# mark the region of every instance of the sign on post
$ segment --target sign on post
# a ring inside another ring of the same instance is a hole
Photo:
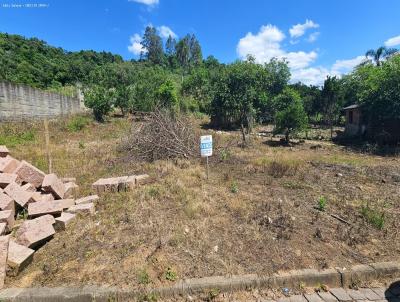
[[[212,156],[213,150],[213,145],[212,136],[210,135],[204,135],[206,136],[201,136],[200,141],[200,149],[201,157],[206,157],[207,169],[207,180],[209,177],[209,168],[208,157],[211,156]]]
[[[201,157],[207,157],[212,156],[212,151],[213,144],[212,137],[211,135],[207,135],[205,136],[201,136],[200,147],[201,153]]]

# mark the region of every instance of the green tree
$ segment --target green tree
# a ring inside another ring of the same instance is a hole
[[[102,122],[104,121],[104,116],[108,114],[112,110],[114,101],[115,94],[115,90],[111,89],[108,89],[98,85],[94,85],[84,91],[84,102],[85,106],[92,109],[94,117],[97,121]]]
[[[334,124],[338,119],[340,115],[340,111],[343,106],[343,100],[341,86],[341,81],[335,76],[328,76],[325,81],[322,90],[321,95],[321,99],[323,103],[325,120],[327,121],[331,131],[330,132],[331,140],[333,136],[333,128]]]
[[[178,101],[177,93],[176,88],[174,84],[171,80],[168,80],[162,84],[161,85],[157,91],[156,96],[159,105],[163,107],[175,110],[177,109]]]
[[[308,123],[308,119],[301,100],[299,94],[294,91],[290,93],[286,93],[284,97],[280,98],[276,98],[276,101],[282,101],[282,103],[277,105],[278,110],[275,115],[275,126],[274,133],[282,133],[285,135],[285,139],[286,143],[289,143],[291,134],[303,130],[307,127]]]
[[[164,58],[164,54],[162,41],[161,37],[157,34],[157,29],[151,26],[147,26],[141,42],[142,47],[146,50],[146,54],[145,55],[146,59],[153,63],[154,64],[162,64]]]
[[[393,48],[387,48],[383,46],[375,50],[373,49],[368,50],[365,55],[368,60],[373,62],[377,65],[375,66],[380,66],[383,60],[387,59],[391,57],[398,52],[398,50]]]
[[[267,98],[267,87],[268,83],[266,81],[268,74],[264,66],[248,61],[239,61],[227,66],[220,71],[214,87],[215,91],[211,106],[211,120],[214,125],[225,127],[231,127],[240,126],[242,133],[243,143],[246,144],[246,134],[250,133],[259,109],[265,105]]]

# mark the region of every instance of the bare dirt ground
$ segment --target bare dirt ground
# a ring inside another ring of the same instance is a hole
[[[129,122],[123,119],[114,119],[106,124],[91,123],[78,133],[66,130],[66,121],[50,123],[53,171],[63,177],[76,176],[83,196],[90,193],[90,185],[100,177],[142,173],[148,173],[154,181],[129,193],[109,194],[102,196],[97,206],[97,214],[89,218],[81,217],[64,232],[58,234],[35,254],[33,263],[17,277],[7,279],[7,286],[22,287],[33,286],[116,285],[122,287],[152,287],[173,284],[174,280],[186,278],[218,275],[254,273],[268,274],[282,269],[344,267],[359,263],[400,260],[400,158],[354,153],[334,144],[311,141],[285,148],[269,138],[253,136],[250,148],[239,148],[240,133],[206,132],[214,134],[217,150],[211,160],[210,178],[206,179],[204,163],[199,160],[160,161],[152,163],[135,162],[117,148],[129,128]],[[8,147],[15,157],[25,159],[46,171],[47,167],[42,128],[40,124],[14,126],[15,132],[33,131],[34,139]]]

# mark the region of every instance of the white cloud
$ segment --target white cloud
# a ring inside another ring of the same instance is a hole
[[[241,38],[237,46],[237,54],[243,59],[249,54],[253,55],[258,63],[262,63],[270,61],[273,58],[281,59],[285,58],[289,61],[289,66],[293,69],[297,69],[306,67],[316,59],[318,55],[315,51],[307,52],[302,51],[294,52],[288,52],[281,48],[281,43],[285,38],[284,33],[275,26],[271,25],[262,26],[257,34],[247,33],[245,37]]]
[[[319,24],[317,24],[311,20],[308,20],[308,18],[304,24],[299,24],[292,26],[289,31],[292,38],[297,38],[303,36],[307,30],[308,29],[314,28],[318,28],[319,26]]]
[[[143,4],[150,6],[153,6],[158,4],[159,2],[159,0],[129,0],[129,2],[135,2]]]
[[[271,25],[267,25],[261,27],[258,33],[254,34],[250,32],[240,39],[237,46],[237,51],[238,55],[241,59],[245,59],[249,53],[253,55],[258,63],[268,62],[273,58],[283,59],[284,57],[288,62],[291,73],[291,83],[301,82],[307,85],[314,85],[321,86],[328,75],[335,76],[341,76],[352,71],[353,68],[361,63],[365,60],[365,56],[358,56],[351,59],[341,60],[337,60],[330,66],[312,66],[318,57],[318,51],[314,50],[309,52],[303,51],[289,51],[283,48],[284,42],[286,38],[284,33],[278,27]],[[290,40],[291,45],[299,40]],[[316,34],[315,40],[319,33],[313,33]],[[308,36],[308,41],[311,39]]]
[[[313,33],[312,33],[308,36],[307,41],[311,43],[316,41],[318,38],[320,34],[320,32],[315,32]]]
[[[130,37],[130,44],[128,47],[129,52],[133,53],[135,55],[139,55],[142,53],[148,52],[147,51],[141,44],[142,39],[139,34],[134,34],[134,35]]]
[[[330,75],[330,71],[327,69],[323,67],[308,67],[310,68],[305,68],[292,71],[291,78],[291,82],[294,83],[301,82],[307,85],[312,85],[321,86],[328,75]]]
[[[400,45],[400,34],[399,36],[393,37],[389,39],[384,43],[386,47],[391,47],[395,46]]]
[[[351,72],[353,69],[355,67],[361,63],[366,60],[365,56],[358,56],[354,58],[346,60],[336,60],[331,69],[331,74],[334,75],[342,75]]]
[[[177,38],[177,35],[167,26],[163,25],[159,27],[157,27],[157,29],[161,37],[166,39],[167,38],[170,36],[173,38]]]

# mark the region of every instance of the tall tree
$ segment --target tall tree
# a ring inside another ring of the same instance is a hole
[[[163,61],[164,54],[163,50],[163,46],[161,37],[157,34],[156,28],[155,28],[151,26],[147,26],[143,37],[141,43],[142,46],[146,51],[145,55],[146,59],[155,64],[161,64]]]
[[[193,65],[198,65],[202,63],[203,58],[202,54],[202,50],[199,42],[194,34],[192,34],[189,40],[190,57],[189,60],[192,66]]]
[[[331,139],[333,136],[333,126],[335,121],[336,121],[341,109],[343,100],[341,97],[341,87],[340,80],[335,76],[328,76],[325,81],[321,94],[322,100],[324,104],[324,111],[327,122],[328,121],[331,131]]]
[[[169,68],[175,68],[177,64],[176,53],[176,39],[169,35],[168,39],[167,39],[165,47],[166,51],[166,54],[169,66],[171,67]]]
[[[176,55],[179,65],[184,69],[188,68],[190,57],[190,47],[189,40],[190,42],[190,37],[191,36],[187,35],[179,41],[176,46]]]
[[[368,50],[365,55],[366,57],[369,61],[373,61],[376,65],[376,66],[380,66],[383,60],[389,58],[398,52],[399,50],[392,48],[387,48],[383,46],[375,50],[373,49]]]

